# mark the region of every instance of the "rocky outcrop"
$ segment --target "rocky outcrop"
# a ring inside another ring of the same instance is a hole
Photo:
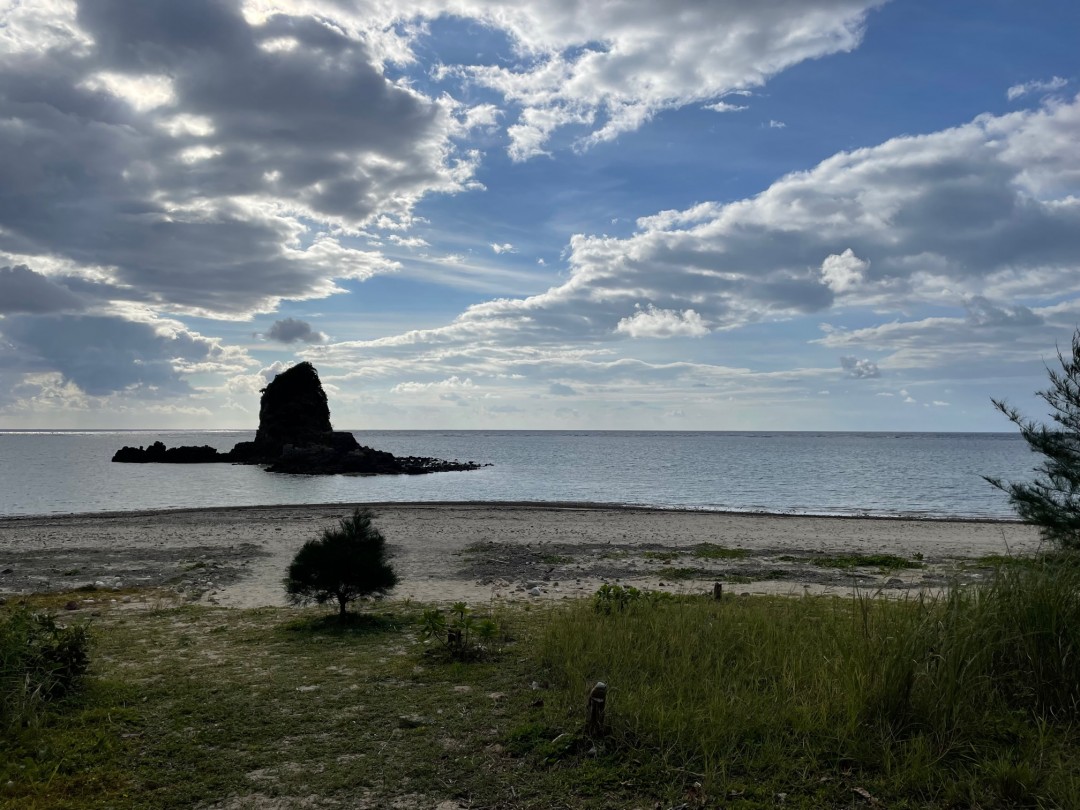
[[[167,448],[162,442],[157,441],[145,449],[125,446],[114,455],[112,461],[116,462],[137,463],[205,463],[225,460],[224,455],[219,453],[217,449],[210,446],[186,446]]]
[[[359,445],[352,433],[333,430],[326,395],[315,369],[310,363],[303,362],[277,375],[261,393],[259,426],[254,441],[237,443],[229,453],[221,453],[209,446],[168,448],[159,441],[146,448],[124,447],[113,456],[112,461],[127,463],[196,463],[223,462],[265,465],[270,472],[312,475],[339,474],[421,474],[434,472],[472,470],[486,465],[421,457],[397,457],[390,453]]]

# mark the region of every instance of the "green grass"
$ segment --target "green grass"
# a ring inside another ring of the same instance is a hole
[[[1042,556],[1028,556],[989,554],[981,557],[967,564],[968,567],[987,568],[1013,568],[1034,569],[1046,563]]]
[[[581,713],[582,694],[599,679],[609,684],[610,743],[629,761],[651,764],[665,774],[670,802],[695,783],[716,802],[727,796],[731,807],[772,807],[777,793],[786,793],[785,807],[858,807],[857,787],[892,807],[1080,807],[1080,774],[1073,765],[1080,754],[1080,671],[1074,665],[1080,650],[1080,578],[1074,568],[1046,567],[1032,571],[1006,573],[984,589],[955,589],[943,599],[878,600],[863,596],[851,599],[693,599],[635,604],[622,614],[602,615],[578,605],[558,615],[539,641],[544,661],[563,698],[550,707],[549,721],[556,729]]]
[[[847,570],[864,567],[876,568],[881,573],[905,569],[920,569],[926,566],[920,559],[914,559],[888,554],[844,554],[840,555],[818,555],[807,557],[797,557],[789,555],[783,555],[777,558],[781,561],[804,563],[820,567]]]
[[[733,549],[710,543],[703,543],[696,546],[692,552],[693,556],[702,559],[742,559],[748,556],[749,552],[744,549]]]
[[[342,626],[319,610],[271,609],[244,611],[191,606],[127,609],[104,606],[93,624],[93,663],[84,689],[51,706],[38,723],[0,739],[0,808],[181,808],[206,806],[299,806],[307,796],[346,806],[433,807],[445,800],[476,808],[623,807],[868,808],[867,794],[889,808],[1080,807],[1080,668],[1080,568],[1048,562],[1033,568],[999,570],[990,586],[957,588],[942,598],[676,598],[631,600],[624,609],[599,614],[589,599],[558,607],[500,608],[493,617],[505,631],[481,660],[459,663],[417,640],[423,605],[385,604]],[[608,735],[594,741],[583,734],[585,693],[598,679],[608,683]]]
[[[672,581],[684,581],[696,579],[706,579],[711,577],[710,572],[702,568],[688,567],[672,567],[668,566],[660,569],[655,572],[655,576],[661,580]]]
[[[571,563],[575,560],[573,557],[565,555],[550,554],[542,556],[540,561],[545,564],[554,565],[563,565]]]

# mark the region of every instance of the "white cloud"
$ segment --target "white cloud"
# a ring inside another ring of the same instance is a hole
[[[1055,76],[1048,80],[1034,80],[1024,83],[1014,85],[1009,87],[1006,94],[1009,101],[1013,101],[1031,93],[1047,93],[1062,89],[1068,85],[1068,81],[1061,77]]]
[[[746,105],[739,105],[723,101],[719,101],[715,103],[704,105],[704,109],[722,113],[743,111],[750,108]]]
[[[516,253],[517,251],[511,243],[491,243],[490,247],[494,253],[498,254],[511,253]]]
[[[475,388],[473,381],[468,378],[461,379],[457,375],[443,380],[430,382],[405,382],[395,385],[390,391],[395,394],[424,392],[429,391],[443,391],[467,389]]]
[[[981,116],[969,124],[924,136],[895,138],[878,146],[835,155],[812,169],[783,177],[757,196],[725,204],[708,202],[639,219],[636,232],[626,238],[576,235],[567,249],[568,279],[544,292],[524,298],[502,298],[471,306],[448,325],[370,341],[340,344],[313,355],[373,367],[423,369],[428,373],[458,362],[457,373],[550,373],[563,367],[549,358],[574,356],[573,369],[618,369],[622,354],[634,350],[619,337],[693,336],[765,321],[790,319],[830,310],[841,295],[845,308],[873,308],[878,319],[928,306],[968,311],[969,317],[930,317],[914,323],[895,322],[851,330],[830,328],[817,342],[846,356],[875,350],[892,371],[934,367],[979,356],[1018,356],[1040,343],[1052,346],[1067,312],[1050,317],[1047,308],[1080,295],[1080,200],[1070,195],[1062,178],[1080,177],[1080,153],[1075,148],[1075,125],[1080,122],[1080,100],[1002,116]]]
[[[508,65],[459,65],[447,68],[442,75],[457,75],[498,92],[509,102],[522,108],[517,120],[508,127],[511,157],[519,161],[547,153],[550,136],[563,127],[575,125],[591,130],[577,141],[580,148],[611,140],[642,125],[660,111],[697,103],[714,105],[723,112],[723,97],[763,85],[769,77],[802,61],[853,49],[860,43],[867,12],[883,3],[878,0],[780,0],[766,4],[750,4],[726,0],[704,3],[688,0],[659,4],[635,0],[599,4],[590,0],[528,1],[512,4],[458,0],[449,4],[455,14],[479,19],[510,35],[521,54],[519,63]],[[418,2],[401,7],[401,19],[412,13],[430,14],[445,4]]]
[[[865,272],[869,268],[869,263],[855,256],[849,247],[840,254],[830,254],[823,262],[821,266],[821,274],[827,286],[837,293],[842,293],[857,286],[863,281]]]
[[[768,128],[779,129],[783,129],[787,127],[786,123],[782,121],[771,119],[768,123]]]
[[[671,310],[658,309],[650,305],[619,321],[614,331],[634,338],[700,337],[708,334],[709,330],[698,313],[691,309],[680,312]]]
[[[877,365],[867,358],[861,359],[854,356],[842,356],[840,359],[841,366],[849,377],[856,379],[876,378],[880,376],[880,371]]]

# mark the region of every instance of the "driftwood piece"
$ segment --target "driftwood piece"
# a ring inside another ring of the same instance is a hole
[[[723,597],[723,586],[721,582],[715,582],[713,588],[713,596],[715,600],[721,600]]]
[[[605,732],[605,716],[607,685],[603,682],[597,682],[588,695],[586,717],[586,735],[592,737],[602,737]]]

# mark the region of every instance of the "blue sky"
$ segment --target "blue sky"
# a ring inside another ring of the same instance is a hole
[[[328,388],[335,425],[343,428],[913,430],[1009,430],[989,399],[1004,397],[1037,417],[1048,364],[1080,323],[1080,6],[1072,2],[815,0],[630,2],[450,0],[211,0],[126,2],[119,0],[0,1],[0,428],[255,427],[260,387],[298,359],[314,362]]]

